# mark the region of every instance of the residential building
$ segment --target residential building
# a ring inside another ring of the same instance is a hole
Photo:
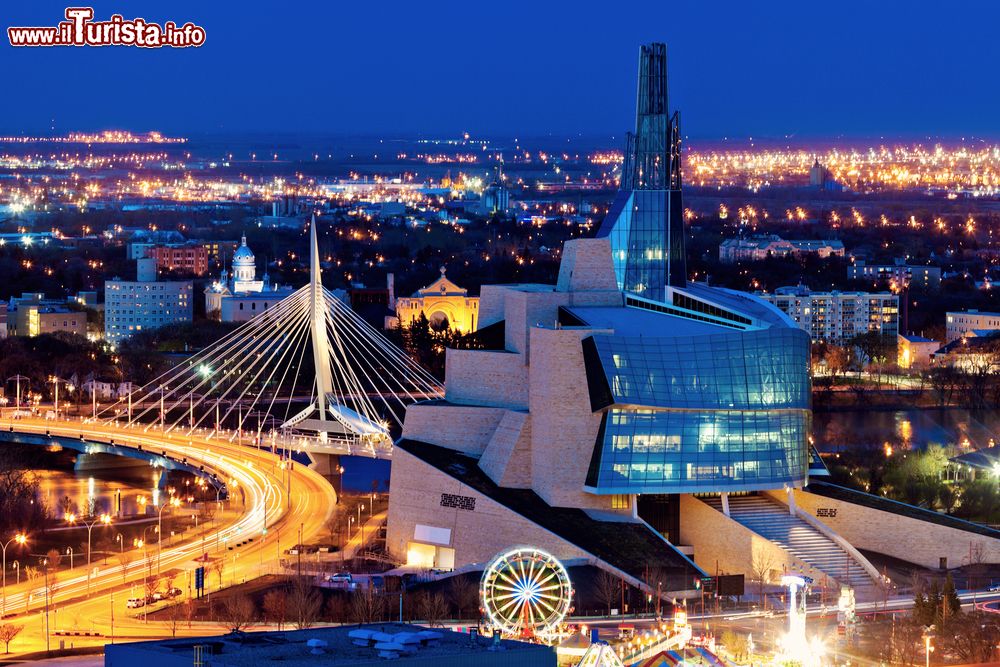
[[[193,286],[191,281],[158,281],[155,260],[150,257],[137,260],[137,280],[128,282],[117,277],[105,282],[105,340],[114,345],[140,331],[155,329],[171,324],[193,321]]]
[[[395,308],[396,316],[395,321],[406,327],[422,313],[427,317],[432,326],[440,326],[445,323],[451,328],[464,333],[475,331],[478,325],[479,305],[479,297],[468,297],[467,291],[446,278],[446,267],[441,267],[440,276],[434,283],[417,291],[412,297],[404,297],[396,299]]]
[[[62,332],[83,336],[87,336],[87,314],[77,308],[69,308],[63,300],[47,299],[43,293],[22,293],[21,297],[12,297],[6,305],[8,335],[33,337],[38,335]]]
[[[146,256],[155,260],[158,271],[176,271],[202,277],[208,273],[209,252],[206,247],[193,243],[186,243],[179,245],[170,245],[152,246],[146,250]]]
[[[896,259],[893,264],[868,264],[862,259],[857,259],[847,268],[847,278],[853,280],[870,280],[877,283],[893,284],[900,286],[907,284],[912,287],[918,287],[930,290],[935,290],[940,288],[942,272],[940,267],[925,265],[915,265],[907,264],[904,259]]]
[[[0,339],[6,338],[8,334],[8,305],[5,303],[0,303]]]
[[[773,257],[799,257],[810,254],[815,254],[822,258],[845,255],[845,249],[842,240],[786,240],[777,235],[756,235],[723,240],[719,247],[719,258],[722,263],[734,263],[746,261],[758,261]]]
[[[1000,313],[987,311],[969,310],[967,311],[946,312],[946,344],[975,332],[980,332],[979,335],[985,332],[1000,330]]]
[[[933,361],[935,353],[941,346],[939,342],[922,336],[907,334],[897,334],[897,363],[900,368],[907,369],[911,368],[920,369],[930,366]]]
[[[883,336],[895,340],[898,332],[899,301],[897,295],[889,293],[847,292],[815,292],[801,286],[779,288],[772,294],[759,292],[758,296],[772,304],[790,317],[798,327],[809,333],[812,340],[843,344],[855,336],[869,332],[878,332]]]
[[[231,274],[224,269],[219,279],[205,289],[206,311],[210,317],[215,317],[224,322],[244,322],[274,306],[294,292],[293,288],[272,283],[266,271],[260,280],[257,279],[255,256],[248,246],[244,235],[239,246],[233,254]]]

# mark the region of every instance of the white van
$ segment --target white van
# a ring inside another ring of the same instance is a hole
[[[127,608],[139,608],[145,606],[146,602],[143,598],[129,598],[126,604]]]

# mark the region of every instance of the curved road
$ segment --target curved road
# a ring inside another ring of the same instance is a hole
[[[205,554],[213,560],[224,559],[223,582],[228,585],[275,569],[282,550],[298,542],[300,529],[306,542],[323,532],[336,502],[335,490],[321,475],[298,463],[284,469],[278,457],[265,450],[260,450],[201,435],[162,434],[155,428],[125,428],[111,424],[22,419],[3,421],[2,428],[27,433],[46,433],[130,446],[166,452],[170,456],[203,465],[224,480],[232,479],[229,504],[241,510],[236,516],[220,516],[194,538],[175,544],[164,544],[159,564],[154,544],[142,552],[133,549],[134,560],[127,564],[123,580],[121,563],[94,564],[88,590],[86,566],[60,572],[54,586],[50,576],[49,646],[55,650],[63,639],[67,647],[108,643],[114,626],[115,639],[171,636],[167,622],[143,622],[143,609],[126,609],[126,601],[134,589],[136,597],[142,597],[143,581],[149,570],[165,572],[178,569],[192,571],[199,564],[195,559]],[[37,595],[45,585],[42,576],[30,584],[13,585],[8,577],[6,603],[7,615],[18,615],[11,621],[26,627],[11,645],[17,653],[46,650],[44,595]],[[97,632],[104,636],[94,638],[56,636],[56,629]],[[207,634],[219,629],[201,625],[189,630],[185,622],[176,634]],[[219,588],[218,577],[211,568],[206,568],[206,589],[213,591]],[[188,598],[188,578],[185,574],[174,582],[184,591],[181,601]],[[29,593],[29,612],[25,615],[25,598]],[[254,540],[239,548],[234,546],[250,538]]]

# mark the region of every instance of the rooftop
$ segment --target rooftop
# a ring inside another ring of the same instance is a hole
[[[236,633],[222,636],[178,639],[111,645],[106,648],[106,666],[121,667],[143,663],[150,667],[193,664],[194,646],[203,646],[213,667],[240,667],[277,662],[288,667],[334,665],[358,667],[383,664],[388,657],[379,653],[392,653],[399,664],[417,663],[441,666],[453,664],[500,665],[512,664],[556,666],[555,652],[551,647],[510,640],[500,640],[500,650],[493,649],[494,639],[443,630],[435,630],[407,624],[383,623],[361,626],[322,627],[296,631]]]

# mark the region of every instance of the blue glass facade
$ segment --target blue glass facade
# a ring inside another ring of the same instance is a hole
[[[808,465],[808,438],[810,419],[809,336],[798,329],[773,329],[676,338],[597,336],[593,338],[612,403],[606,409],[588,477],[588,488],[597,493],[677,493],[774,488],[806,480]]]

